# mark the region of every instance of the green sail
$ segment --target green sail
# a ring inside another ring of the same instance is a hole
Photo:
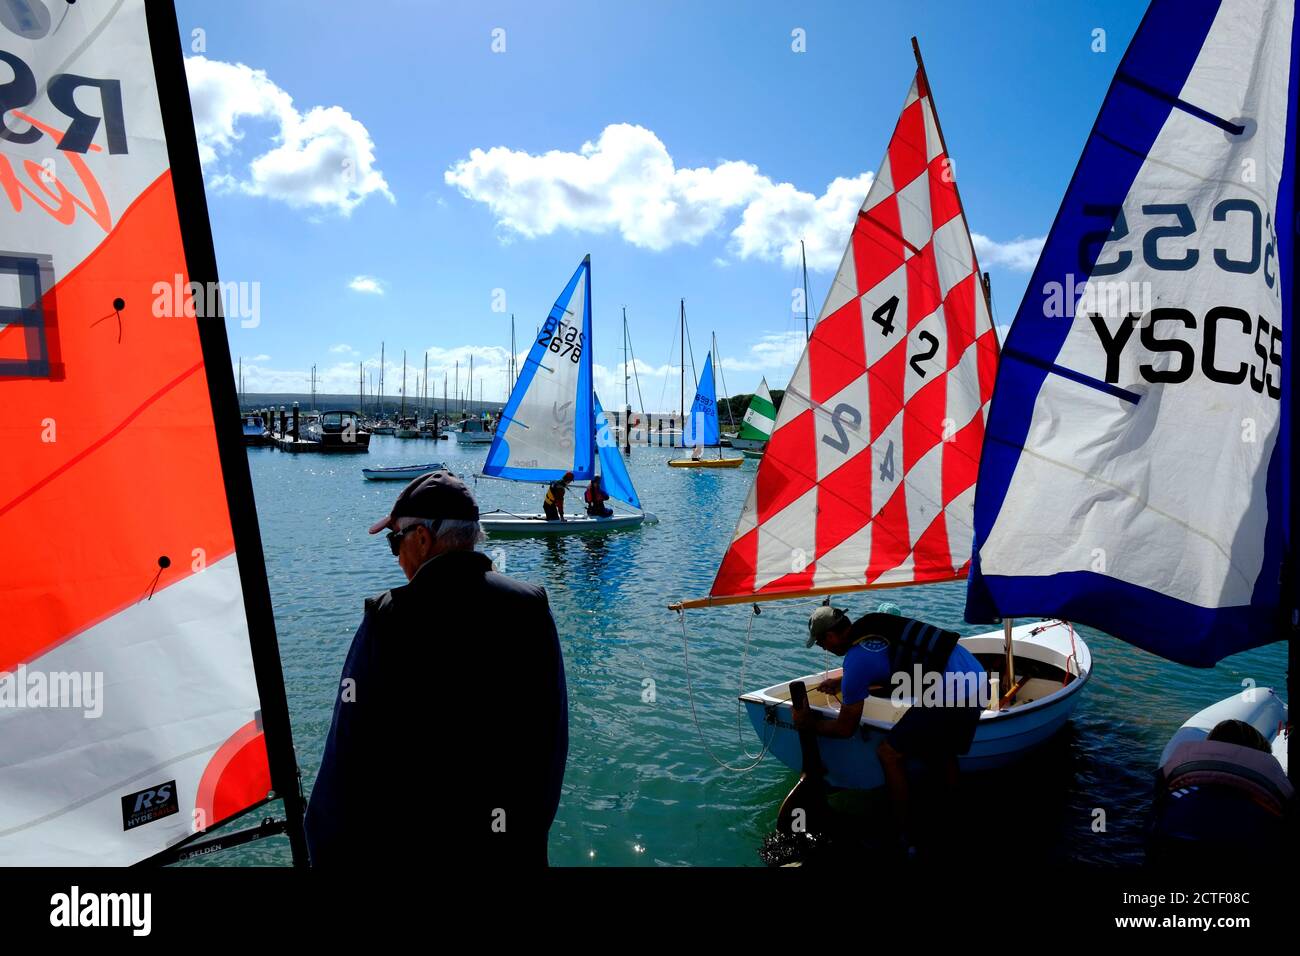
[[[743,418],[737,438],[756,440],[768,440],[774,426],[776,412],[765,377],[753,397]]]

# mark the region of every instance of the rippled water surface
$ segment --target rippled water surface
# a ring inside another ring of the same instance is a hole
[[[796,775],[770,757],[746,774],[731,773],[713,759],[744,767],[760,742],[736,711],[743,662],[749,690],[830,665],[819,651],[803,648],[808,603],[766,604],[754,623],[746,660],[746,631],[753,614],[747,606],[689,611],[686,617],[696,728],[688,695],[681,622],[665,606],[670,600],[706,594],[756,469],[753,461],[736,470],[669,469],[669,449],[636,448],[629,469],[646,507],[662,519],[657,525],[618,534],[488,542],[509,574],[547,587],[560,632],[569,684],[571,745],[560,811],[551,835],[551,861],[560,865],[759,865],[758,849]],[[1023,865],[1038,859],[1136,864],[1141,858],[1140,832],[1155,760],[1174,729],[1192,713],[1240,688],[1245,677],[1262,686],[1284,687],[1285,654],[1281,644],[1238,655],[1207,671],[1180,667],[1083,628],[1092,650],[1095,671],[1070,725],[1043,751],[1011,770],[965,778],[954,799],[982,826],[1015,838]],[[401,484],[364,482],[362,467],[442,461],[466,477],[481,468],[487,447],[374,436],[368,457],[295,456],[268,449],[249,449],[298,757],[308,791],[317,771],[337,679],[365,597],[405,581],[382,539],[366,535],[367,525],[386,512]],[[904,613],[969,633],[982,629],[961,624],[964,582],[889,591]],[[475,488],[482,509],[540,511],[540,490],[483,478]],[[288,863],[287,843],[280,837],[218,855],[210,863]],[[846,808],[867,818],[888,813],[877,797],[849,797]],[[873,609],[878,598],[863,593],[842,601],[855,613]],[[1105,833],[1093,829],[1104,810]]]

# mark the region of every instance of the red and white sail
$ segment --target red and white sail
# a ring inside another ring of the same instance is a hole
[[[780,407],[775,426],[729,548],[718,571],[709,600],[811,593],[953,579],[964,576],[971,552],[974,484],[999,350],[980,273],[923,70],[917,71],[881,166],[858,216],[833,284]]]
[[[75,4],[30,2],[0,23],[0,48],[12,77],[0,141],[0,536],[0,863],[32,865],[128,864],[148,858],[269,799],[274,781],[296,790],[283,690],[245,462],[238,443],[238,420],[224,329],[211,297],[190,297],[189,279],[216,280],[176,26],[171,5],[122,0]]]

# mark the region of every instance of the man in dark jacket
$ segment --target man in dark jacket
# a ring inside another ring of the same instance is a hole
[[[370,528],[372,534],[388,529],[387,542],[410,583],[366,600],[364,616],[348,653],[320,768],[306,815],[306,836],[314,867],[381,865],[411,858],[410,838],[418,833],[428,852],[447,853],[455,843],[457,866],[547,865],[547,835],[557,810],[568,747],[567,691],[558,636],[545,591],[494,572],[489,557],[473,549],[481,539],[477,506],[467,486],[448,472],[433,472],[410,483],[399,495],[390,514]],[[497,642],[489,660],[468,652],[489,625]],[[475,716],[465,722],[468,694]],[[490,699],[477,699],[486,687]]]

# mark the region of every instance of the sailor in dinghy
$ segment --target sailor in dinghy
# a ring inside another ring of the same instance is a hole
[[[858,734],[865,701],[875,687],[889,688],[893,704],[907,709],[879,745],[877,752],[891,799],[900,838],[909,855],[915,852],[907,761],[914,757],[942,770],[942,778],[948,789],[956,788],[959,771],[958,757],[968,753],[988,698],[985,671],[973,654],[958,644],[959,634],[897,615],[897,610],[879,610],[852,621],[845,611],[825,605],[814,610],[808,624],[807,647],[815,645],[845,660],[840,676],[827,677],[816,690],[840,698],[840,712],[835,718],[819,717],[807,706],[793,708],[794,727],[832,738],[848,738]]]

